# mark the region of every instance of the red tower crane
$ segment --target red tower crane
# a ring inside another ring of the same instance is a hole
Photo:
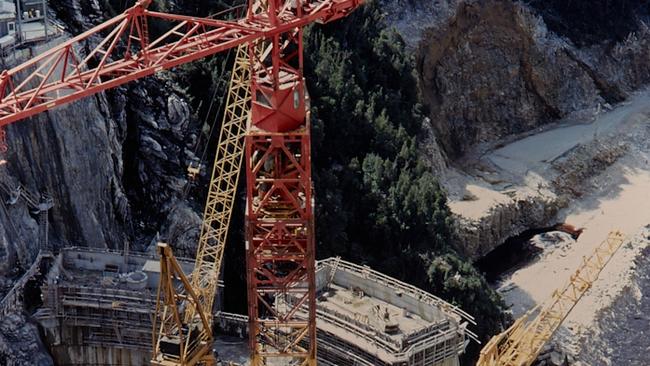
[[[359,6],[362,0],[248,0],[246,17],[231,21],[170,14],[147,10],[151,0],[139,0],[134,6],[117,16],[0,75],[0,152],[6,148],[4,127],[16,121],[119,85],[247,43],[252,79],[251,85],[252,105],[245,143],[245,169],[247,181],[246,226],[246,258],[250,328],[250,344],[253,365],[267,364],[267,360],[276,359],[282,364],[316,365],[314,208],[311,179],[311,154],[308,103],[303,76],[303,27],[314,22],[325,23],[344,17]],[[148,25],[151,20],[168,22],[168,32],[150,40]]]

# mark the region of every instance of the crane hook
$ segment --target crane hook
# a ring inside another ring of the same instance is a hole
[[[193,181],[195,181],[197,177],[200,173],[202,166],[203,165],[198,162],[194,161],[188,165],[187,170],[189,178]]]

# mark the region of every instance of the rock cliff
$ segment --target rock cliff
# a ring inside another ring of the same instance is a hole
[[[36,194],[48,194],[55,203],[49,214],[49,237],[54,246],[86,246],[121,250],[128,242],[132,249],[141,250],[154,240],[173,240],[182,256],[192,256],[197,242],[199,216],[186,197],[185,165],[194,158],[193,150],[200,131],[187,103],[173,82],[163,75],[143,80],[63,106],[9,126],[7,131],[10,150],[3,158],[8,162],[0,168],[0,183],[9,189],[20,186]],[[21,199],[15,200],[5,190],[0,190],[0,278],[0,299],[35,258],[40,248],[38,216]],[[52,365],[52,361],[38,340],[38,330],[24,316],[16,314],[0,321],[0,364]],[[66,23],[71,34],[75,34],[102,20],[107,14],[107,4],[80,0],[58,0],[49,2]],[[51,42],[18,52],[16,59],[7,59],[3,68],[22,61],[62,41],[59,37]],[[89,47],[97,40],[90,40]]]
[[[477,1],[473,0],[401,1],[385,0],[386,21],[397,29],[415,54],[421,96],[428,109],[433,132],[425,136],[422,152],[428,160],[437,161],[445,159],[453,171],[442,168],[445,164],[439,162],[435,168],[449,192],[453,212],[454,202],[464,200],[464,184],[454,179],[456,169],[462,174],[477,174],[471,162],[490,149],[507,142],[515,136],[531,132],[568,118],[589,119],[593,110],[597,112],[624,100],[629,94],[650,82],[650,29],[646,26],[650,9],[635,0],[625,1],[615,6],[605,1],[585,2],[541,1],[516,2],[505,0]],[[561,196],[572,187],[561,181],[550,196],[536,194],[512,197],[496,202],[480,218],[456,215],[460,248],[472,256],[480,256],[495,246],[531,227],[542,227],[555,222],[555,214],[565,203]],[[478,172],[478,179],[489,185],[493,185],[485,172]],[[584,155],[579,158],[591,162],[591,157]]]
[[[512,134],[530,130],[557,120],[575,111],[599,104],[620,102],[630,92],[650,82],[650,66],[647,62],[650,52],[650,32],[647,25],[649,9],[640,5],[630,10],[633,14],[619,23],[630,23],[611,39],[605,37],[608,25],[603,22],[582,27],[584,39],[598,38],[600,42],[581,42],[569,32],[573,22],[594,23],[599,21],[590,14],[573,15],[561,6],[552,13],[551,6],[536,2],[532,5],[504,0],[476,1],[439,0],[432,2],[412,2],[386,1],[387,21],[399,31],[417,55],[417,69],[423,101],[429,106],[431,119],[440,144],[452,159],[460,157],[477,143],[494,141]],[[601,0],[589,6],[600,13],[611,14],[620,9]],[[559,23],[570,29],[566,33],[557,33]],[[553,22],[550,31],[547,21]],[[638,2],[624,1],[630,5]]]
[[[50,213],[50,227],[53,240],[58,244],[116,248],[122,246],[126,239],[123,228],[124,223],[129,219],[128,205],[125,201],[121,180],[123,171],[121,141],[124,130],[111,118],[105,96],[97,95],[8,126],[7,131],[10,149],[6,155],[7,164],[3,166],[0,175],[3,183],[10,187],[21,185],[32,192],[46,193],[54,199],[55,204]],[[7,242],[18,251],[27,250],[32,258],[38,253],[35,217],[30,216],[26,206],[18,201],[18,204],[0,212],[0,220],[9,224],[0,237],[0,242]],[[3,194],[3,201],[9,199]]]
[[[199,127],[192,118],[188,104],[176,90],[173,82],[162,77],[153,77],[63,106],[9,126],[7,132],[10,149],[4,158],[9,162],[0,169],[0,181],[9,187],[23,186],[31,192],[46,193],[54,199],[54,206],[50,212],[50,240],[57,245],[73,245],[120,249],[128,242],[137,249],[143,249],[157,233],[166,234],[167,215],[189,209],[184,193],[186,187],[185,166],[194,156],[191,149],[196,142]],[[0,228],[0,255],[10,263],[16,263],[11,258],[19,257],[26,266],[38,251],[37,220],[24,204],[19,201],[0,210],[0,221],[10,224]],[[71,29],[89,27],[103,16],[103,8],[94,2],[63,0],[51,2],[54,8],[64,10]],[[186,255],[191,255],[197,238],[190,229],[183,237],[188,239],[179,242],[180,247],[187,248]],[[20,54],[15,63],[42,51],[62,40],[58,39]],[[7,273],[7,269],[0,268],[0,275]],[[10,199],[2,192],[2,201]],[[196,214],[189,223],[196,224]],[[175,228],[186,233],[188,228],[179,228]]]
[[[47,352],[38,335],[37,325],[27,321],[24,316],[17,314],[10,314],[0,320],[0,364],[11,366],[31,365],[36,366],[52,366],[54,364],[50,356]]]
[[[483,142],[490,142],[512,134],[530,130],[558,119],[573,111],[600,103],[621,101],[622,93],[600,77],[597,81],[597,73],[576,57],[574,48],[556,35],[548,31],[542,19],[518,3],[497,1],[467,2],[460,4],[455,15],[440,27],[428,29],[420,42],[417,65],[423,99],[430,108],[432,121],[444,150],[452,157],[460,157],[473,145]]]

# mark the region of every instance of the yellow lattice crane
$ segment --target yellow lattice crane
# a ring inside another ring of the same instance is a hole
[[[189,366],[197,364],[210,365],[216,362],[212,353],[212,308],[217,289],[224,250],[242,162],[246,125],[250,110],[250,73],[248,47],[243,45],[237,49],[215,158],[196,256],[195,266],[190,279],[186,277],[168,245],[159,243],[158,248],[161,260],[161,271],[157,301],[156,317],[153,328],[154,345],[152,365],[180,365]],[[182,291],[177,291],[180,284]]]
[[[545,343],[549,340],[560,325],[580,299],[597,279],[601,271],[624,242],[624,235],[618,231],[611,231],[606,240],[601,243],[590,257],[583,259],[583,263],[570,278],[569,283],[563,288],[555,291],[548,302],[542,306],[537,306],[515,321],[513,325],[505,331],[491,339],[482,350],[477,366],[528,366],[533,364]]]

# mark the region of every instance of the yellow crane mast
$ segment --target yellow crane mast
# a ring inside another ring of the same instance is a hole
[[[156,313],[153,329],[153,352],[152,365],[178,365],[189,366],[197,364],[211,365],[215,363],[211,350],[212,346],[212,308],[218,284],[224,250],[242,162],[246,125],[250,109],[250,71],[247,45],[242,45],[237,49],[215,158],[196,256],[195,266],[189,281],[185,276],[173,255],[171,248],[165,244],[160,244],[158,249],[161,259],[161,270]],[[177,287],[179,282],[183,291],[179,292]]]
[[[203,309],[212,313],[213,301],[216,293],[218,278],[220,274],[223,255],[226,241],[244,153],[244,137],[250,109],[250,69],[248,61],[248,46],[240,46],[237,51],[235,63],[233,67],[229,91],[226,102],[222,125],[213,168],[207,200],[205,206],[200,237],[196,255],[195,269],[192,274],[191,285],[198,294]],[[186,313],[186,320],[192,319],[193,313]]]
[[[477,366],[528,366],[533,364],[545,343],[549,340],[560,325],[580,299],[597,279],[601,271],[621,246],[625,237],[620,231],[611,231],[606,240],[601,243],[590,257],[583,259],[581,266],[571,276],[568,285],[559,290],[555,290],[549,301],[543,306],[537,306],[515,321],[513,325],[505,331],[491,339],[482,350]]]

